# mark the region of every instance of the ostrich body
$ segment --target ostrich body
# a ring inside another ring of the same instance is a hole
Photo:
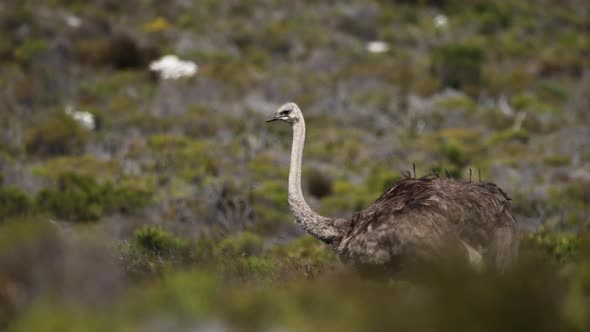
[[[435,259],[448,253],[448,249],[455,249],[477,268],[484,264],[502,271],[509,267],[516,259],[518,248],[518,237],[515,218],[511,215],[509,197],[493,183],[485,182],[473,183],[454,179],[432,178],[408,178],[397,182],[377,199],[372,205],[348,218],[330,218],[319,215],[310,208],[303,196],[301,185],[301,168],[305,134],[305,123],[302,113],[295,103],[286,103],[266,122],[279,120],[291,123],[294,132],[288,187],[288,202],[296,222],[314,237],[332,246],[340,260],[355,266],[388,271],[398,271],[411,261]]]

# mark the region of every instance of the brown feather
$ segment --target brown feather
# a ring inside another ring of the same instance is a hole
[[[518,246],[518,239],[515,219],[511,216],[509,197],[496,185],[488,182],[472,183],[460,180],[425,177],[418,179],[404,179],[398,182],[378,198],[372,205],[350,218],[337,222],[344,230],[342,238],[335,245],[336,252],[341,260],[357,265],[383,265],[393,269],[399,269],[403,262],[421,258],[431,258],[439,254],[443,248],[454,244],[459,249],[462,241],[473,248],[500,270],[507,268],[515,259]]]

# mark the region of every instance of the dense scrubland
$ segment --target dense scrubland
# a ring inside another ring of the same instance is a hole
[[[129,1],[24,0],[0,2],[0,328],[17,331],[381,331],[385,330],[466,331],[584,331],[590,329],[590,10],[585,0],[551,1],[434,1],[180,1],[133,0]],[[522,232],[521,259],[517,267],[505,275],[476,273],[458,262],[412,269],[402,278],[365,279],[338,263],[328,248],[296,228],[288,211],[286,187],[291,132],[287,125],[266,125],[263,120],[285,101],[296,101],[305,113],[308,128],[303,173],[305,193],[311,206],[326,216],[347,216],[365,207],[415,163],[418,177],[434,170],[453,177],[497,182],[512,198],[514,212]],[[192,77],[166,81],[148,69],[150,62],[169,53],[198,63],[198,73]],[[67,113],[68,107],[93,114],[95,129],[85,128]],[[374,39],[388,43],[389,50],[371,54],[365,46]]]

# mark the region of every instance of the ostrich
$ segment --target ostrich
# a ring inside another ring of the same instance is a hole
[[[448,248],[453,248],[475,268],[479,270],[484,266],[504,272],[516,259],[519,242],[515,220],[510,211],[510,198],[495,184],[488,182],[476,182],[440,178],[436,176],[421,178],[407,178],[399,181],[381,195],[372,205],[348,218],[332,218],[321,216],[312,210],[304,199],[301,186],[301,168],[305,134],[305,122],[302,112],[295,103],[286,103],[277,110],[275,114],[265,121],[270,122],[279,120],[291,124],[294,133],[288,183],[288,203],[297,223],[310,234],[333,248],[338,258],[343,262],[365,270],[374,271],[399,272],[409,263],[440,258],[448,253]]]

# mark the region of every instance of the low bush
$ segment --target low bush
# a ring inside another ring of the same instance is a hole
[[[446,160],[446,161],[450,162],[452,166],[459,169],[465,167],[469,162],[469,158],[468,158],[464,148],[461,143],[455,140],[446,140],[438,146],[438,151]]]
[[[102,189],[93,178],[79,175],[72,173],[65,173],[60,175],[57,181],[57,188],[46,188],[41,190],[37,195],[36,200],[37,204],[41,210],[46,210],[60,218],[76,221],[85,221],[98,219],[104,213],[104,208],[102,203],[103,193]]]
[[[229,256],[248,256],[259,255],[262,251],[263,243],[263,239],[258,235],[247,231],[236,236],[228,237],[222,240],[217,246],[216,251],[218,255]]]
[[[19,189],[15,187],[9,186],[1,186],[1,178],[0,181],[0,221],[8,217],[21,216],[29,213],[32,207],[32,203],[28,195]]]
[[[309,264],[315,264],[324,263],[334,259],[334,256],[331,249],[327,246],[311,236],[304,236],[286,244],[274,246],[270,251],[273,257],[283,260],[287,258],[295,259],[299,262]]]
[[[367,177],[366,181],[366,185],[369,191],[373,193],[381,194],[388,189],[394,184],[401,179],[401,173],[386,169],[375,167]]]
[[[272,180],[263,182],[252,191],[252,195],[254,214],[254,220],[259,228],[258,231],[265,232],[274,231],[281,222],[288,219],[288,212],[289,206],[287,198],[287,187],[284,181],[278,181]]]
[[[144,254],[169,257],[170,256],[180,256],[185,255],[189,252],[190,246],[190,242],[180,238],[169,232],[155,226],[146,225],[136,230],[133,235],[132,244]]]
[[[42,157],[61,155],[74,154],[82,152],[87,138],[87,132],[76,121],[62,112],[54,112],[52,116],[42,122],[35,125],[26,133],[25,140],[26,151],[31,154],[35,154]]]
[[[517,129],[510,128],[505,130],[499,131],[490,136],[486,143],[489,146],[494,146],[494,145],[511,141],[515,141],[523,143],[527,143],[529,139],[529,134],[526,130],[522,129],[517,130]]]
[[[32,168],[33,175],[41,177],[48,180],[56,180],[62,173],[74,173],[83,176],[91,177],[97,180],[111,180],[121,176],[123,172],[119,161],[115,159],[106,159],[97,157],[91,154],[85,154],[78,156],[61,156],[43,160]]]
[[[574,234],[561,234],[551,231],[546,227],[542,227],[535,232],[527,234],[524,238],[523,247],[530,250],[539,250],[558,261],[564,261],[571,260],[576,254],[579,244],[578,237]]]
[[[183,179],[190,182],[197,182],[209,175],[215,175],[219,172],[219,167],[217,159],[213,158],[214,152],[210,147],[210,142],[203,140],[192,140],[183,135],[169,135],[163,134],[152,136],[148,142],[149,146],[158,156],[155,166],[161,173],[170,172]]]
[[[151,196],[151,192],[145,189],[135,188],[127,186],[117,186],[110,182],[103,185],[102,188],[104,195],[103,204],[107,213],[128,213],[145,206],[150,202]]]
[[[446,45],[435,51],[433,62],[433,72],[439,79],[442,85],[456,89],[477,88],[483,84],[483,80],[482,69],[485,62],[485,51],[481,46],[471,43],[465,43],[463,44],[456,44]]]
[[[525,111],[529,111],[541,113],[560,113],[560,110],[550,105],[545,103],[540,100],[534,95],[530,93],[521,93],[523,94],[518,94],[512,97],[511,102],[515,109]]]
[[[550,166],[558,166],[556,167],[562,166],[566,166],[571,164],[571,157],[567,155],[549,155],[551,156],[546,156],[543,161],[545,165]]]
[[[348,215],[353,212],[358,212],[365,208],[375,200],[380,193],[369,193],[365,187],[356,185],[346,180],[334,180],[334,194],[330,196],[325,197],[322,199],[321,212],[327,215]]]
[[[98,184],[94,178],[73,173],[63,173],[58,177],[56,188],[44,188],[37,194],[36,201],[37,206],[42,210],[48,211],[57,217],[72,221],[87,221],[96,220],[106,213],[116,213],[114,212],[126,213],[143,206],[150,202],[151,193],[146,190],[128,187],[116,186],[112,183]]]
[[[481,34],[488,35],[496,33],[509,27],[512,22],[512,15],[510,6],[503,3],[485,2],[479,2],[474,5],[474,10],[477,15],[477,20],[480,24],[478,29]]]
[[[14,49],[13,53],[13,57],[18,61],[24,64],[28,64],[37,56],[47,51],[48,47],[46,40],[28,38],[19,46]]]

